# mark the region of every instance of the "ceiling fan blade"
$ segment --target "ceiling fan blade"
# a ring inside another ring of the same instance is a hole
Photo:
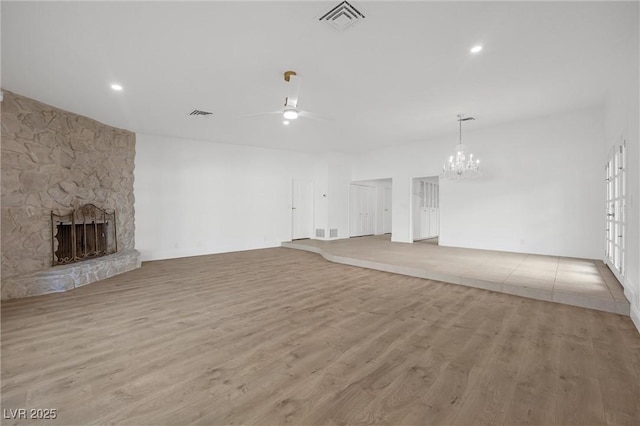
[[[240,116],[239,118],[245,118],[259,116],[269,115],[278,114],[282,114],[282,110],[277,110],[275,111],[265,112],[252,114]]]
[[[318,120],[327,121],[335,121],[335,119],[319,114],[307,111],[299,111],[299,115],[302,117],[307,118]]]
[[[295,75],[291,75],[287,84],[287,99],[286,104],[295,108],[297,107],[302,81],[301,77]]]

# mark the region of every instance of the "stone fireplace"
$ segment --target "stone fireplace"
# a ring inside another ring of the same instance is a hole
[[[1,104],[1,137],[2,183],[1,204],[2,233],[1,245],[2,251],[1,294],[3,300],[70,290],[140,267],[140,254],[134,249],[135,237],[133,180],[135,148],[135,133],[111,127],[85,117],[74,114],[4,90],[4,98]]]

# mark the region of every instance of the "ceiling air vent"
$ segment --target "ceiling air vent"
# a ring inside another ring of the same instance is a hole
[[[320,17],[319,21],[326,22],[334,28],[340,30],[344,30],[359,21],[365,18],[365,16],[348,2],[347,1],[343,1]]]
[[[210,112],[194,109],[193,111],[189,113],[189,115],[194,116],[205,116],[212,115],[212,113]]]

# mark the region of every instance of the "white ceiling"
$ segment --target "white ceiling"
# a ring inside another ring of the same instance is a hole
[[[330,151],[359,152],[409,142],[457,132],[456,114],[461,112],[476,116],[475,128],[533,116],[546,115],[602,103],[615,52],[629,37],[638,37],[638,4],[634,2],[350,2],[367,17],[342,33],[316,19],[339,3],[333,2],[2,2],[2,88],[135,132],[313,152]],[[281,73],[291,69],[303,78],[299,107],[334,118],[333,122],[299,119],[285,127],[279,115],[240,118],[244,115],[275,110],[282,106],[287,89]],[[189,117],[193,108],[214,112],[212,117]],[[468,50],[479,42],[485,49],[475,56]],[[116,82],[125,86],[122,92],[111,91],[110,84]]]

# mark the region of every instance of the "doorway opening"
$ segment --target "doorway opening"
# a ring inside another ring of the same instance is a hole
[[[440,218],[439,195],[439,179],[437,176],[413,178],[412,217],[413,241],[416,242],[438,245]]]

